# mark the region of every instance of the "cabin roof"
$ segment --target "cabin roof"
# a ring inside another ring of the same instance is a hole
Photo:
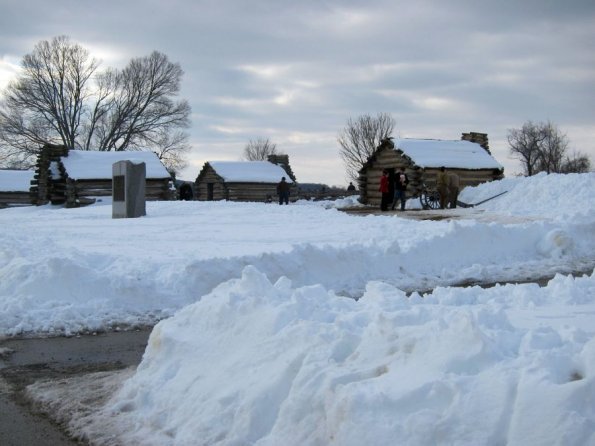
[[[32,170],[8,170],[0,169],[0,192],[20,192],[29,191],[31,186],[31,181],[36,173]]]
[[[95,179],[112,179],[112,165],[117,162],[126,160],[136,163],[144,162],[146,169],[146,178],[160,179],[163,178],[171,178],[170,174],[154,152],[146,151],[124,151],[114,152],[69,150],[68,156],[61,157],[61,161],[65,168],[69,178],[76,180]]]
[[[207,163],[211,166],[215,172],[227,182],[243,182],[266,183],[278,183],[285,176],[287,183],[294,183],[286,171],[280,166],[267,161],[210,161]]]
[[[407,138],[393,140],[395,149],[399,149],[417,165],[423,168],[437,168],[443,166],[447,168],[476,169],[503,169],[503,166],[499,163],[483,148],[477,143],[461,140],[412,139]]]

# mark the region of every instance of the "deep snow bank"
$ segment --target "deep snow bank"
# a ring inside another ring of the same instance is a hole
[[[527,285],[464,289],[441,288],[425,298],[407,298],[401,290],[379,282],[370,282],[361,301],[338,297],[320,286],[294,288],[286,278],[273,283],[253,267],[247,267],[240,278],[221,285],[206,297],[156,325],[139,369],[85,430],[91,438],[104,439],[106,425],[126,444],[177,445],[253,444],[258,445],[332,445],[393,444],[396,437],[402,445],[437,444],[592,444],[595,440],[595,410],[591,400],[595,387],[595,330],[591,322],[595,314],[595,275],[575,279],[558,276],[545,288]],[[573,316],[583,313],[582,327]],[[549,311],[549,319],[540,318]]]
[[[593,215],[594,210],[595,172],[581,174],[551,174],[541,173],[531,177],[512,177],[489,183],[485,183],[475,187],[464,188],[460,195],[459,200],[469,203],[478,203],[503,192],[507,193],[480,205],[479,209],[511,215],[531,215],[566,220],[577,215]]]
[[[342,244],[322,245],[304,243],[284,252],[267,252],[266,244],[261,247],[263,254],[223,258],[189,259],[171,263],[167,257],[156,255],[151,258],[128,259],[125,252],[95,256],[74,251],[68,251],[30,256],[21,250],[4,249],[4,258],[0,260],[0,278],[0,308],[4,316],[0,319],[0,333],[12,335],[33,332],[70,334],[87,330],[93,331],[140,324],[150,324],[171,315],[178,309],[199,299],[221,283],[240,275],[245,266],[252,265],[263,271],[274,281],[283,276],[290,278],[296,286],[319,284],[340,294],[359,298],[370,280],[381,280],[406,291],[425,291],[436,287],[468,282],[490,282],[520,280],[551,275],[560,272],[584,271],[593,267],[595,260],[595,223],[562,226],[541,222],[523,225],[500,225],[469,222],[433,223],[429,225],[392,218],[388,233],[370,232],[374,239],[367,244],[346,242]]]
[[[420,290],[466,282],[512,281],[590,269],[595,265],[595,201],[591,197],[595,175],[543,175],[530,178],[517,178],[466,189],[472,203],[506,189],[509,193],[481,206],[487,212],[544,214],[545,218],[513,224],[482,223],[475,221],[447,222],[425,222],[406,220],[393,216],[352,217],[315,202],[292,207],[254,203],[196,202],[147,202],[148,215],[140,219],[111,219],[111,206],[94,206],[78,209],[61,209],[49,206],[2,210],[0,214],[2,229],[0,255],[0,334],[41,333],[71,333],[87,330],[110,329],[120,325],[152,323],[201,298],[219,284],[240,275],[245,266],[254,265],[274,280],[285,275],[297,286],[320,284],[336,293],[359,297],[369,280],[381,280],[407,291]]]

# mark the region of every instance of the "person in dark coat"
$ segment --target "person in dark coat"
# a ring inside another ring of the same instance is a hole
[[[406,191],[409,181],[408,177],[405,172],[403,166],[398,173],[395,178],[395,185],[394,198],[392,204],[392,210],[394,210],[396,205],[397,201],[400,201],[400,207],[401,211],[405,211],[406,195]]]
[[[389,179],[387,170],[383,170],[382,175],[380,179],[379,191],[380,191],[382,195],[381,202],[381,211],[388,211],[388,206],[391,201],[392,197],[390,197],[389,190]]]
[[[355,191],[356,189],[352,182],[350,182],[347,188],[347,191]]]
[[[289,202],[290,189],[290,185],[286,182],[286,178],[282,177],[281,181],[278,183],[277,188],[277,193],[279,197],[279,205],[282,205],[284,202],[287,206]]]
[[[180,200],[189,201],[189,200],[193,200],[193,191],[191,185],[187,183],[183,183],[180,187],[179,192],[179,196]]]

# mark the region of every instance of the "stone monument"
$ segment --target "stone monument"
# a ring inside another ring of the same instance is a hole
[[[135,162],[128,160],[116,162],[112,166],[112,218],[134,218],[146,215],[146,201],[145,194],[146,172],[146,166],[144,162]]]

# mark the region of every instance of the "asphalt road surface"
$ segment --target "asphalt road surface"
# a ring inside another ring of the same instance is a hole
[[[85,443],[71,439],[54,423],[45,416],[34,411],[29,402],[24,396],[25,387],[39,379],[54,378],[63,378],[79,374],[100,371],[115,370],[138,364],[142,357],[151,328],[141,330],[66,337],[23,339],[10,338],[0,341],[0,446],[61,446],[84,445]]]

